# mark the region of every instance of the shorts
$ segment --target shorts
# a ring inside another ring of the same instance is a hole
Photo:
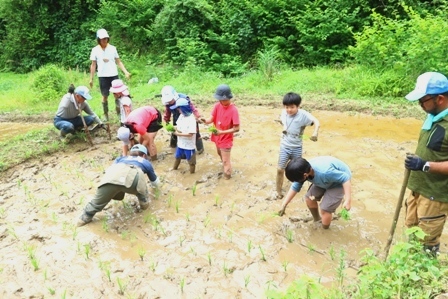
[[[313,195],[315,201],[321,201],[320,205],[320,209],[330,213],[334,213],[341,203],[344,197],[344,191],[342,186],[340,187],[328,189],[324,189],[314,185],[315,184],[311,184],[305,196],[311,199]]]
[[[195,153],[195,150],[182,149],[178,147],[177,147],[175,155],[176,160],[177,159],[185,159],[189,161]]]
[[[147,129],[147,132],[151,133],[156,132],[162,128],[163,127],[162,122],[162,116],[159,110],[157,109],[158,116],[157,120],[152,121],[149,125]]]
[[[110,92],[109,90],[110,90],[112,83],[113,80],[118,79],[119,79],[118,74],[117,76],[109,77],[98,77],[99,81],[99,85],[102,96],[109,96]]]
[[[288,162],[294,158],[301,157],[302,157],[302,147],[295,147],[295,148],[280,146],[278,164],[278,169],[285,169]]]

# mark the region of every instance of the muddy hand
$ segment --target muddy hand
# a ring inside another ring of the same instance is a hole
[[[315,135],[314,135],[310,137],[310,140],[314,142],[316,142],[318,139],[319,138]]]
[[[285,213],[285,211],[286,207],[283,207],[278,213],[279,216],[283,216]]]

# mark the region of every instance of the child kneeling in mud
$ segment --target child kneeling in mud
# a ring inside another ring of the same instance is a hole
[[[197,128],[196,119],[190,106],[189,101],[183,98],[178,98],[174,105],[169,108],[171,109],[175,109],[177,108],[180,113],[179,117],[176,124],[176,130],[173,134],[177,136],[177,146],[175,154],[175,160],[173,168],[174,170],[178,169],[181,159],[186,159],[188,162],[190,170],[190,174],[195,172],[196,158],[196,138]]]

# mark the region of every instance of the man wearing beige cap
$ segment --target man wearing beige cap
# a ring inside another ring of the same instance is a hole
[[[405,167],[411,171],[407,186],[411,191],[406,202],[406,216],[405,223],[407,227],[419,226],[426,234],[423,241],[425,249],[434,255],[438,254],[440,247],[440,238],[442,234],[448,213],[448,80],[443,74],[436,72],[428,72],[418,76],[415,89],[405,97],[410,101],[416,101],[428,115],[421,130],[415,154],[406,154]]]

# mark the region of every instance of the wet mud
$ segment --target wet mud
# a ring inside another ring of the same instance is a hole
[[[335,219],[327,231],[307,220],[310,215],[303,200],[305,187],[289,205],[285,217],[276,216],[282,201],[273,199],[281,126],[275,121],[280,113],[280,108],[258,107],[240,107],[241,130],[236,136],[232,151],[233,175],[229,181],[221,178],[221,165],[212,142],[205,140],[205,152],[199,156],[195,174],[189,174],[187,161],[183,161],[177,171],[171,170],[174,159],[169,145],[169,133],[160,131],[156,139],[159,157],[153,166],[163,182],[160,192],[153,192],[149,210],[139,211],[136,197],[128,194],[123,201],[113,201],[86,226],[77,228],[75,224],[85,205],[93,195],[103,172],[120,152],[121,143],[101,136],[95,138],[93,147],[76,143],[74,150],[26,162],[3,173],[0,185],[0,298],[46,298],[52,296],[70,298],[153,298],[263,298],[266,289],[284,289],[294,280],[305,274],[320,280],[326,287],[337,283],[337,268],[342,255],[348,277],[354,277],[361,264],[362,249],[370,248],[381,255],[386,243],[403,178],[405,153],[414,151],[422,120],[386,117],[325,111],[311,111],[322,122],[318,142],[304,140],[304,158],[310,158],[323,155],[332,155],[346,162],[352,169],[353,200],[350,220]],[[394,239],[403,241],[403,208]],[[448,238],[445,233],[440,251],[446,252]],[[203,137],[207,137],[207,129],[202,127]],[[304,135],[312,133],[308,127]],[[285,181],[284,190],[290,186]]]

